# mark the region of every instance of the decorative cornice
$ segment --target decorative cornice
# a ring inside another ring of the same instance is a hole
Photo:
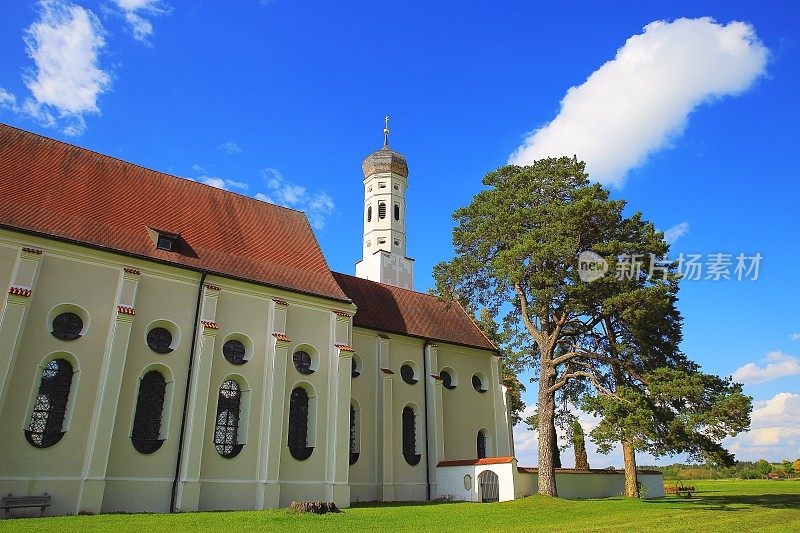
[[[333,310],[333,313],[341,317],[350,318],[352,315],[346,312],[339,310]]]
[[[117,305],[117,310],[119,314],[131,315],[132,316],[136,314],[136,312],[134,308],[130,306],[122,305]]]
[[[123,269],[125,273],[132,274],[137,276],[141,274],[141,271],[135,268],[131,267],[124,267]]]
[[[216,323],[212,321],[206,320],[201,320],[201,323],[204,327],[205,328],[209,329],[218,330],[220,326]]]
[[[277,305],[288,306],[288,302],[284,300],[275,298],[273,300]]]
[[[341,351],[348,352],[354,352],[353,348],[346,344],[335,344],[333,345]]]
[[[221,288],[218,286],[210,283],[206,283],[205,286],[206,289],[216,291],[221,291]]]
[[[383,334],[379,334],[378,336],[383,339],[385,339],[387,340],[391,338],[387,335]]]
[[[40,255],[44,252],[40,249],[35,248],[31,247],[22,247],[22,251],[25,252]]]
[[[395,374],[395,372],[388,368],[382,368],[380,369],[384,374],[391,375]]]
[[[286,335],[282,333],[280,333],[276,332],[272,334],[275,339],[282,342],[291,342],[291,338]]]
[[[8,289],[8,293],[10,294],[27,298],[32,295],[32,289],[27,287],[17,286],[12,286]]]

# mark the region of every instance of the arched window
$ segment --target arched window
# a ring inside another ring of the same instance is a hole
[[[477,441],[476,445],[477,449],[477,458],[479,459],[486,458],[487,456],[486,436],[483,430],[479,430],[477,434]]]
[[[416,435],[416,415],[412,407],[407,406],[403,408],[402,417],[402,443],[403,455],[406,461],[410,465],[417,465],[421,458],[421,454],[417,454],[416,443],[417,440]]]
[[[352,465],[356,463],[359,457],[358,439],[359,425],[359,421],[357,420],[358,414],[352,403],[350,409],[350,435],[349,448],[350,452],[349,457],[349,464]]]
[[[362,370],[362,366],[360,361],[354,355],[351,360],[351,378],[355,378],[361,375]]]
[[[83,321],[80,316],[72,312],[62,312],[53,319],[52,326],[52,335],[59,339],[68,341],[77,339],[81,337],[81,333],[83,329]]]
[[[138,395],[131,438],[134,448],[141,453],[146,454],[154,453],[161,447],[164,441],[160,439],[163,409],[166,392],[166,382],[162,373],[155,369],[146,373],[140,380]]]
[[[379,202],[378,209],[378,218],[383,220],[386,216],[386,206],[385,202]]]
[[[238,443],[238,435],[242,394],[238,383],[232,380],[226,380],[221,385],[219,391],[214,437],[214,442],[216,449],[221,456],[227,458],[232,458],[237,456],[243,448],[243,444]]]
[[[398,204],[395,204],[394,207],[394,218],[399,221],[400,217],[400,208]]]
[[[372,206],[368,206],[367,213],[367,222],[371,222],[372,218]]]
[[[73,375],[73,367],[66,359],[56,359],[51,361],[44,367],[29,426],[25,432],[26,438],[31,445],[41,448],[51,447],[63,438],[63,423],[65,418]]]
[[[227,361],[235,365],[240,365],[246,362],[245,356],[246,354],[246,349],[244,344],[240,340],[232,339],[225,342],[223,346],[223,355]]]
[[[150,348],[157,353],[162,354],[170,353],[172,350],[171,346],[172,342],[172,335],[170,331],[163,327],[155,327],[150,330],[147,335],[147,343]]]
[[[288,445],[292,457],[298,460],[305,460],[310,457],[313,451],[313,447],[308,447],[309,403],[309,397],[307,391],[301,387],[296,387],[292,392],[290,397],[288,431]]]

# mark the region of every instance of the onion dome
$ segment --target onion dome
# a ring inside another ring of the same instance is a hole
[[[401,154],[389,148],[388,141],[389,130],[388,125],[388,115],[385,119],[386,125],[384,131],[384,144],[382,148],[374,152],[364,159],[362,163],[362,170],[365,177],[379,173],[392,173],[397,174],[407,179],[408,174],[408,168],[406,158]]]

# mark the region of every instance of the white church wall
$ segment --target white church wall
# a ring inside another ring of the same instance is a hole
[[[495,391],[501,385],[484,378],[487,391],[481,394],[473,388],[472,378],[475,373],[480,373],[484,376],[490,376],[493,355],[488,352],[439,343],[438,356],[439,368],[431,372],[437,374],[446,366],[457,373],[457,386],[453,389],[444,388],[443,393],[444,460],[452,460],[477,458],[477,434],[480,429],[486,429],[489,445],[487,456],[507,455],[507,451],[498,449],[497,430],[495,426],[495,407],[493,399]]]
[[[556,484],[559,498],[570,499],[604,498],[623,494],[625,487],[625,477],[623,471],[603,471],[595,470],[584,472],[574,471],[556,471]],[[538,475],[534,472],[523,472],[515,474],[515,492],[517,498],[529,496],[538,492]],[[646,498],[655,498],[664,496],[663,481],[661,474],[649,473],[639,473],[638,478],[640,483],[646,487]]]

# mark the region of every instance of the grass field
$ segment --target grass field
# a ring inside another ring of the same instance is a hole
[[[0,532],[62,532],[66,531],[123,533],[130,531],[140,533],[195,531],[219,532],[275,530],[282,532],[299,531],[415,530],[420,531],[636,531],[745,531],[800,531],[800,481],[697,481],[693,482],[699,492],[689,500],[670,496],[658,500],[632,501],[621,498],[571,501],[536,496],[510,502],[487,504],[458,503],[406,504],[361,504],[336,515],[296,515],[286,510],[238,512],[205,512],[168,515],[146,514],[124,514],[0,520]]]

